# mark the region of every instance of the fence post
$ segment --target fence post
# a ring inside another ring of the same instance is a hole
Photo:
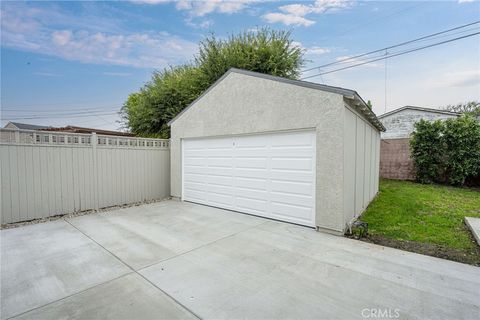
[[[94,184],[93,188],[94,198],[94,206],[95,210],[99,210],[99,196],[98,192],[99,188],[98,174],[97,157],[97,145],[98,141],[97,136],[95,132],[92,132],[91,137],[92,152],[93,160],[93,168],[94,180],[93,178]]]

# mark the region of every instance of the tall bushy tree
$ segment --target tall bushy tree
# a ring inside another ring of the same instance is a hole
[[[414,131],[410,143],[411,151],[414,164],[416,171],[416,179],[422,183],[431,183],[437,180],[442,163],[443,149],[438,147],[442,145],[442,139],[441,134],[443,127],[443,123],[439,120],[431,122],[422,119],[414,124]]]
[[[480,124],[473,117],[467,116],[456,119],[449,119],[444,122],[444,128],[442,138],[444,146],[445,166],[445,172],[449,183],[455,185],[463,185],[466,178],[480,173]]]
[[[199,52],[195,60],[205,78],[208,83],[213,83],[232,67],[294,79],[298,78],[300,74],[300,70],[304,63],[303,55],[304,53],[302,49],[293,43],[290,32],[280,31],[275,31],[267,28],[263,28],[254,31],[250,31],[231,36],[225,40],[217,39],[213,34],[200,42],[199,48]]]
[[[464,114],[469,115],[476,117],[476,116],[480,116],[480,102],[478,101],[470,101],[463,103],[459,103],[455,105],[446,105],[445,109],[450,111]]]
[[[174,67],[154,72],[151,81],[144,86],[139,92],[133,93],[129,96],[122,109],[122,114],[124,123],[132,132],[142,136],[168,138],[169,134],[168,121],[177,115],[184,107],[188,105],[201,94],[205,87],[201,80],[200,71],[197,67],[189,65]]]
[[[186,107],[228,70],[233,67],[294,79],[298,77],[304,62],[303,55],[303,50],[293,43],[290,32],[273,30],[266,28],[250,31],[231,36],[225,40],[217,39],[213,34],[199,43],[199,52],[192,64],[169,68],[154,73],[151,80],[139,91],[130,95],[122,108],[122,114],[124,125],[134,133],[144,136],[169,137],[169,129],[167,123]]]

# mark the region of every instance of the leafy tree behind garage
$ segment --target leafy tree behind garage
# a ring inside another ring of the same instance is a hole
[[[152,78],[139,92],[131,93],[121,110],[124,125],[137,135],[169,138],[169,128],[167,123],[199,96],[205,90],[217,80],[229,69],[233,67],[294,79],[299,77],[301,68],[305,61],[303,57],[304,51],[293,42],[290,32],[272,30],[265,27],[254,31],[250,31],[231,36],[225,40],[218,39],[213,34],[199,43],[199,52],[193,63],[168,68],[153,73]]]

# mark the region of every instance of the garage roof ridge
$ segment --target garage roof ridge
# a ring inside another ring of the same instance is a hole
[[[346,99],[353,100],[356,106],[361,105],[359,108],[364,115],[375,127],[381,131],[385,131],[384,127],[373,112],[367,106],[365,102],[356,91],[349,89],[310,82],[306,81],[291,79],[258,72],[235,68],[231,68],[196,99],[185,108],[167,124],[170,125],[199,100],[231,73],[237,73],[264,79],[281,82],[293,85],[296,85],[312,89],[320,90],[337,94],[343,95]]]

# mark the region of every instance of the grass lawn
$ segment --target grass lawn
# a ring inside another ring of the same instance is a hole
[[[363,215],[361,220],[368,222],[370,236],[402,241],[409,241],[421,244],[432,245],[450,250],[465,255],[479,255],[474,261],[480,261],[479,249],[472,237],[463,220],[465,216],[480,217],[480,191],[476,190],[438,185],[425,185],[406,181],[382,180],[380,184],[380,191],[378,197],[372,202]]]

